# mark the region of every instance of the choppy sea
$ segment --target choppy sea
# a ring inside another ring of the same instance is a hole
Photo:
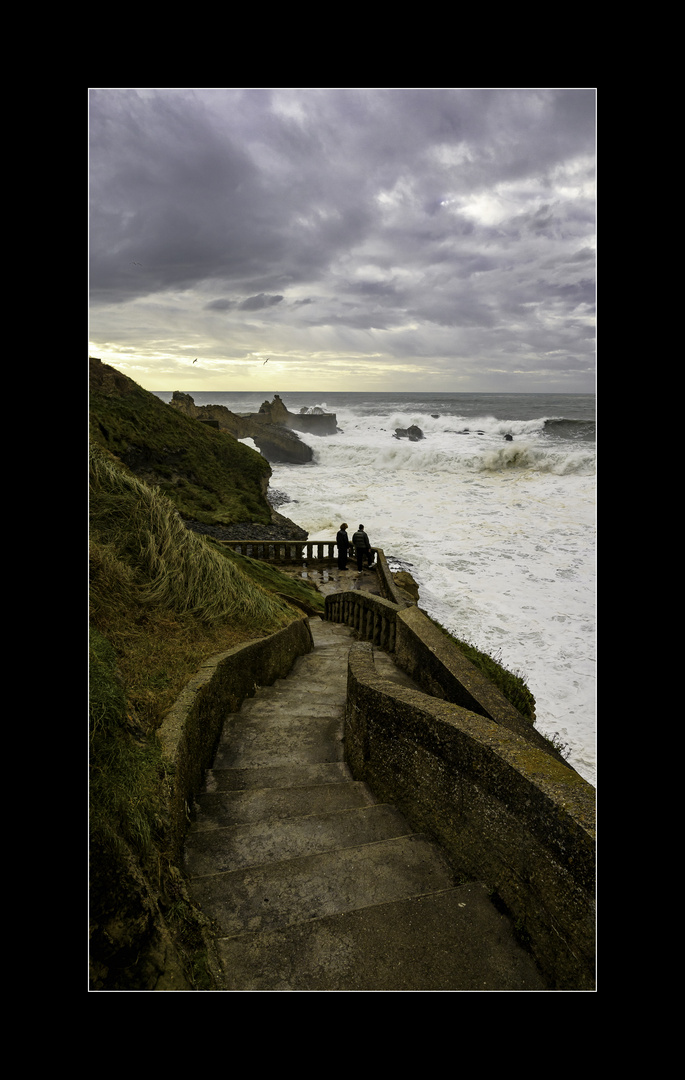
[[[278,508],[317,539],[333,539],[343,520],[352,534],[361,522],[371,539],[399,567],[409,569],[420,586],[419,605],[454,634],[498,658],[505,667],[522,675],[536,698],[537,729],[550,736],[555,735],[570,748],[569,762],[590,782],[596,784],[596,660],[595,529],[596,477],[595,396],[567,394],[281,393],[291,413],[318,407],[337,415],[338,435],[323,437],[301,435],[315,453],[309,465],[274,465],[270,487],[288,500]],[[196,405],[221,404],[238,413],[258,411],[265,394],[189,391]],[[418,425],[425,437],[417,442],[394,438],[395,429]],[[168,403],[172,393],[156,394]]]

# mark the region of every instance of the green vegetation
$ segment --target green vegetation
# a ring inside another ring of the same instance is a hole
[[[202,937],[199,928],[188,934],[195,914],[185,900],[180,877],[165,855],[166,793],[168,779],[155,732],[170,706],[204,659],[242,641],[272,633],[300,615],[287,601],[265,590],[212,545],[186,528],[169,499],[137,478],[102,449],[91,450],[91,566],[90,707],[91,953],[93,985],[96,989],[152,988],[157,970],[153,962],[135,960],[136,956],[150,957],[160,948],[160,926],[168,933],[170,916],[161,915],[167,904],[170,912],[186,912],[178,924],[179,947]],[[197,947],[188,954],[188,971],[197,969]]]
[[[260,455],[225,432],[214,429],[175,410],[122,374],[95,360],[91,360],[90,400],[91,420],[91,444],[109,450],[137,476],[156,487],[169,498],[183,518],[211,525],[225,525],[237,522],[271,523],[270,511],[264,495],[271,472],[268,462]]]
[[[168,499],[157,489],[150,488],[103,451],[91,449],[90,624],[101,632],[115,649],[129,699],[149,728],[155,728],[189,679],[205,658],[250,638],[267,636],[299,615],[285,600],[259,586],[210,542],[187,529]]]
[[[260,634],[262,626],[282,623],[285,612],[282,604],[258,587],[204,539],[186,528],[170,501],[159,489],[152,488],[132,475],[109,456],[94,447],[91,452],[91,539],[101,548],[100,571],[106,577],[108,570],[116,576],[118,571],[112,562],[123,564],[126,569],[118,573],[118,588],[126,593],[125,603],[143,610],[149,606],[161,607],[177,615],[189,614],[206,624],[229,619],[248,624]],[[91,586],[93,603],[108,606],[111,581],[99,589],[97,577]]]
[[[503,695],[531,724],[535,724],[535,700],[521,673],[510,672],[496,659],[478,649],[471,643],[458,639],[443,626],[424,612],[433,624],[448,638],[454,642],[467,659],[495,685]]]
[[[176,412],[122,375],[97,362],[92,370],[90,480],[90,853],[91,987],[97,990],[154,989],[162,972],[168,977],[170,954],[181,958],[176,983],[190,989],[212,988],[203,938],[203,918],[188,901],[180,872],[167,855],[167,791],[170,780],[156,733],[166,713],[205,659],[250,639],[269,635],[302,615],[287,597],[320,607],[324,599],[307,584],[231,552],[189,530],[181,518],[202,518],[197,505],[203,483],[212,484],[217,507],[203,511],[211,524],[239,521],[269,523],[270,511],[263,494],[270,471],[267,462],[251,449]],[[172,459],[174,477],[157,484]]]
[[[155,833],[161,824],[163,805],[159,780],[163,772],[158,743],[145,737],[144,727],[130,709],[117,667],[117,658],[113,648],[96,629],[90,635],[91,780],[90,785],[92,805],[91,830],[99,836],[101,844],[112,852],[121,854],[127,844],[144,855],[149,854]]]
[[[277,567],[266,562],[244,556],[214,541],[210,541],[223,556],[230,559],[240,570],[263,588],[278,595],[291,597],[295,602],[300,601],[308,607],[323,614],[325,610],[325,597],[309,582],[299,577],[294,577],[281,571]]]
[[[551,737],[541,733],[547,740],[555,751],[565,760],[569,759],[571,752],[571,748],[569,744],[564,742],[558,732],[555,732]]]

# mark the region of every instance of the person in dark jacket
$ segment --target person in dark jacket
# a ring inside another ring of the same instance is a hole
[[[348,527],[347,523],[342,523],[336,537],[337,552],[338,560],[338,570],[347,570],[347,562],[349,547],[349,539],[346,531]]]
[[[363,560],[366,555],[369,568],[373,562],[373,553],[368,536],[364,530],[364,526],[360,523],[358,531],[353,536],[352,541],[357,559],[358,571],[362,573],[363,567]]]

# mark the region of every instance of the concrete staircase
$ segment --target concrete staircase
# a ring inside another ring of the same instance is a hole
[[[315,650],[297,661],[289,677],[263,689],[226,719],[213,768],[207,774],[206,792],[198,798],[196,819],[187,837],[185,861],[191,895],[215,925],[215,947],[221,969],[222,989],[236,991],[545,990],[533,961],[515,942],[509,921],[490,904],[484,884],[458,885],[444,855],[427,837],[414,833],[395,807],[377,804],[366,785],[353,781],[344,763],[342,744],[350,631],[346,626],[310,619]],[[390,658],[377,653],[377,663],[388,676],[403,680]]]

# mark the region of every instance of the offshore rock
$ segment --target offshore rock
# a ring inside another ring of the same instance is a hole
[[[280,424],[292,430],[319,435],[335,434],[337,430],[337,419],[335,414],[325,412],[318,407],[311,412],[303,411],[297,414],[289,412],[279,395],[275,394],[273,402],[265,401],[260,408],[258,417],[263,417],[265,422]]]
[[[399,428],[395,430],[394,438],[407,438],[411,441],[418,441],[424,438],[424,434],[420,428],[416,425],[412,425],[406,429],[401,429]]]

